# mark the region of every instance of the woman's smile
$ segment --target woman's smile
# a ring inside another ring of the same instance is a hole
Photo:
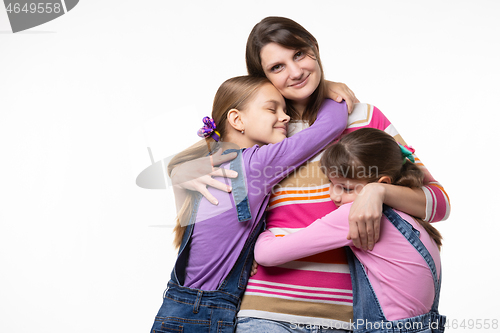
[[[308,74],[305,78],[300,81],[296,83],[290,84],[289,87],[297,88],[297,89],[301,88],[307,84],[310,76],[310,74]]]

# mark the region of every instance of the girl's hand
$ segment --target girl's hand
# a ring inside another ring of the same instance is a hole
[[[251,271],[250,276],[251,277],[255,275],[257,273],[258,263],[254,260],[253,262]]]
[[[208,190],[207,185],[226,192],[231,192],[232,188],[224,183],[211,178],[215,176],[230,178],[236,178],[238,175],[236,171],[215,167],[221,164],[236,158],[237,153],[233,152],[228,154],[222,155],[222,149],[219,149],[214,155],[205,157],[186,162],[174,168],[171,173],[171,179],[174,187],[179,187],[186,190],[196,191],[203,195],[208,201],[215,205],[219,204],[217,200]]]
[[[350,114],[352,111],[355,103],[359,103],[360,102],[356,97],[354,93],[348,86],[343,83],[338,82],[326,81],[328,90],[327,93],[327,97],[338,102],[345,100],[348,107],[348,113]]]
[[[350,209],[349,220],[349,231],[347,239],[353,240],[353,245],[364,250],[372,250],[376,242],[378,241],[380,232],[380,221],[382,214],[382,209],[384,201],[384,188],[383,184],[377,183],[370,183],[363,187],[363,188],[354,201]]]

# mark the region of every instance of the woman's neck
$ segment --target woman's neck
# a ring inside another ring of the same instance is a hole
[[[306,110],[308,102],[308,100],[303,100],[305,101],[295,101],[293,102],[293,106],[299,117],[299,119],[302,119],[302,117]]]

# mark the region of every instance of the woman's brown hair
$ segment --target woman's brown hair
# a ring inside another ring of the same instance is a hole
[[[417,165],[413,163],[403,156],[401,148],[394,138],[385,132],[374,128],[362,128],[350,133],[343,137],[336,143],[326,149],[320,161],[322,170],[329,178],[341,177],[346,179],[361,180],[368,182],[377,182],[381,177],[386,176],[390,178],[391,184],[409,187],[419,187],[423,186],[424,174]],[[439,231],[428,222],[416,219],[424,228],[440,248],[442,244],[442,237]]]
[[[220,135],[222,141],[227,133],[227,114],[230,109],[244,110],[259,88],[264,84],[269,83],[266,77],[239,76],[226,80],[218,89],[214,98],[212,113],[212,117],[217,127],[217,131]],[[218,148],[217,142],[211,137],[202,140],[175,156],[168,164],[167,171],[170,177],[174,168],[182,163],[196,159],[214,153]],[[177,248],[180,246],[185,230],[194,208],[194,192],[189,192],[188,196],[178,214],[176,220],[176,224],[173,231],[175,235],[173,244]]]
[[[316,119],[317,114],[320,107],[326,97],[326,84],[322,64],[320,59],[318,43],[314,36],[299,24],[290,19],[282,17],[267,17],[255,25],[248,38],[246,46],[246,62],[248,74],[252,76],[265,77],[265,73],[261,63],[261,51],[264,46],[270,43],[276,43],[287,49],[300,50],[318,62],[321,73],[321,77],[319,85],[310,97],[308,104],[304,113],[300,116],[293,105],[293,101],[286,99],[287,107],[287,112],[293,120],[306,120],[311,125]]]

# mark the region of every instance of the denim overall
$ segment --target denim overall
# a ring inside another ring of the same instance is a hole
[[[433,304],[429,313],[410,318],[393,321],[388,321],[385,317],[378,300],[367,277],[364,267],[354,255],[349,247],[347,251],[353,289],[353,301],[354,323],[353,333],[411,333],[415,332],[426,333],[439,333],[444,332],[444,328],[446,317],[439,314],[438,309],[439,297],[441,281],[441,275],[437,278],[436,266],[432,257],[419,238],[419,231],[413,228],[413,226],[402,218],[388,206],[384,206],[384,214],[392,224],[396,227],[424,258],[428,265],[434,278],[435,296]]]
[[[264,216],[258,223],[246,241],[242,250],[234,266],[216,290],[208,291],[184,287],[186,263],[189,255],[190,243],[201,195],[195,199],[195,207],[189,223],[184,234],[177,259],[164,295],[163,303],[156,317],[150,333],[179,332],[189,333],[220,332],[234,332],[236,324],[236,315],[239,310],[242,296],[247,285],[253,261],[253,250],[258,236],[264,229]],[[224,154],[234,151],[238,151],[238,157],[230,163],[230,169],[238,171],[238,177],[232,180],[232,192],[238,215],[239,223],[249,223],[252,218],[248,201],[242,165],[241,150],[225,150]]]

